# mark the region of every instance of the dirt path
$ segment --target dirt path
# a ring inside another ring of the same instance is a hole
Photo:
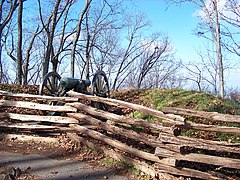
[[[81,161],[65,160],[60,160],[48,158],[41,155],[34,154],[24,155],[20,154],[22,153],[17,153],[1,152],[0,157],[0,167],[10,167],[19,168],[23,171],[27,171],[27,173],[33,175],[39,179],[48,179],[50,180],[55,179],[59,180],[68,179],[75,180],[84,179],[91,180],[102,179],[123,180],[127,180],[128,178],[122,175],[117,175],[119,170],[117,169],[96,168],[86,163]]]
[[[33,180],[52,179],[95,179],[105,179],[122,180],[131,179],[129,173],[127,175],[125,170],[120,167],[115,168],[113,167],[109,168],[101,166],[101,163],[103,156],[97,152],[89,150],[86,146],[82,146],[73,150],[68,150],[72,146],[65,141],[58,143],[52,144],[41,142],[42,143],[14,141],[10,140],[8,141],[0,141],[0,174],[4,170],[10,167],[19,168],[23,171],[26,171],[26,178],[23,178],[24,180],[29,179]]]

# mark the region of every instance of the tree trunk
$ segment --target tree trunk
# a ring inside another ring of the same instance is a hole
[[[2,44],[0,40],[0,83],[4,82],[3,81],[3,71],[2,58]],[[0,39],[2,39],[2,34],[0,30]]]
[[[54,9],[52,13],[52,17],[51,26],[50,30],[46,30],[47,32],[48,39],[47,48],[45,56],[43,63],[43,77],[48,73],[49,67],[49,63],[51,59],[51,57],[53,50],[53,41],[55,29],[57,22],[58,9],[60,4],[61,0],[57,0],[55,3]]]
[[[224,77],[223,66],[223,62],[221,46],[220,28],[219,18],[217,6],[217,2],[218,1],[214,0],[213,3],[215,14],[216,31],[216,42],[215,40],[216,45],[217,55],[219,66],[219,81],[220,93],[220,97],[223,98],[224,98],[225,94],[223,93],[225,93],[224,86]]]
[[[42,32],[42,28],[39,32],[39,25],[36,29],[36,31],[34,33],[30,42],[27,51],[26,49],[26,54],[25,61],[23,67],[23,83],[24,85],[28,84],[28,79],[29,63],[31,54],[30,53],[33,47],[33,42],[34,44],[35,39],[40,32]]]
[[[23,2],[24,1],[20,0],[18,2],[19,5],[18,10],[18,41],[17,45],[18,43],[17,50],[17,84],[22,84],[22,67],[23,63],[21,62],[23,61],[22,58],[22,18],[23,6]]]
[[[2,25],[0,22],[0,83],[4,82],[3,81],[3,73],[2,58],[2,40],[1,42],[2,38],[2,29],[1,25]],[[0,20],[2,20],[2,6],[3,4],[2,3],[4,2],[0,2]]]
[[[89,49],[90,39],[90,35],[88,31],[87,33],[87,37],[86,52],[86,65],[85,69],[86,73],[86,79],[89,79],[90,75],[89,68],[90,70],[90,58]]]
[[[85,7],[80,16],[78,22],[76,29],[76,33],[75,38],[74,38],[72,47],[71,52],[71,77],[73,77],[74,79],[75,71],[75,54],[77,43],[78,42],[81,31],[81,27],[83,19],[84,16],[88,9],[90,5],[92,0],[86,0],[86,4]]]

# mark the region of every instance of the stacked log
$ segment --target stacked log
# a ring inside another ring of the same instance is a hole
[[[180,175],[204,179],[216,179],[229,178],[222,174],[217,172],[209,172],[183,167],[179,170],[177,165],[179,161],[203,164],[214,167],[217,169],[227,168],[240,170],[240,162],[239,158],[240,152],[240,144],[217,141],[205,140],[189,137],[179,136],[179,129],[192,129],[204,131],[238,134],[240,133],[240,132],[238,127],[229,127],[213,125],[199,124],[188,121],[183,117],[179,116],[183,114],[167,111],[159,111],[139,105],[137,105],[114,99],[108,99],[76,93],[76,92],[71,91],[67,93],[71,96],[82,99],[86,99],[112,105],[130,108],[143,113],[148,114],[160,119],[164,123],[154,123],[154,125],[143,120],[135,119],[112,115],[108,113],[89,107],[87,107],[79,103],[68,103],[68,105],[75,107],[81,111],[98,118],[113,121],[114,124],[125,123],[132,125],[136,122],[138,126],[155,130],[159,132],[159,137],[154,139],[153,137],[144,137],[142,134],[137,137],[136,132],[118,132],[112,127],[105,122],[99,122],[90,118],[85,115],[77,115],[73,113],[69,113],[68,115],[82,121],[97,125],[106,131],[119,134],[130,139],[133,139],[139,143],[143,143],[155,148],[154,155],[160,159],[153,158],[150,156],[146,158],[143,155],[141,158],[152,162],[157,169],[158,170],[163,173],[168,173],[174,175]],[[81,133],[86,134],[90,132],[76,126],[71,126]],[[226,157],[221,157],[225,153],[237,155],[238,158]],[[239,122],[240,119],[237,115],[235,118],[231,117],[231,121]],[[94,137],[94,133],[88,134],[88,135],[96,139],[100,137],[98,136]],[[164,127],[165,123],[173,125],[170,127]],[[135,152],[129,149],[128,154],[134,154]],[[106,143],[111,141],[105,142],[106,137],[104,135],[102,141]],[[143,149],[139,154],[146,154]],[[219,113],[213,113],[214,115],[219,117]],[[119,149],[123,146],[118,147],[113,146]],[[196,153],[197,149],[200,153]],[[190,115],[194,116],[194,113]],[[239,118],[238,121],[235,120]],[[143,121],[146,123],[141,123]]]
[[[35,99],[40,102],[0,100],[0,106],[5,107],[16,107],[28,109],[37,109],[43,111],[57,112],[62,113],[62,116],[31,115],[27,114],[7,113],[0,113],[0,129],[5,130],[15,130],[19,132],[37,132],[41,131],[57,133],[56,132],[66,133],[73,140],[77,142],[83,143],[92,148],[97,149],[114,158],[132,164],[137,168],[146,173],[154,177],[163,177],[171,179],[175,176],[181,176],[198,178],[203,179],[229,179],[235,175],[232,174],[223,174],[224,170],[232,172],[238,171],[237,176],[239,176],[240,164],[240,144],[220,141],[205,140],[181,135],[181,130],[187,131],[189,129],[204,131],[238,134],[240,134],[239,127],[234,127],[200,124],[189,121],[184,117],[188,116],[199,117],[218,121],[240,123],[240,117],[236,116],[224,115],[217,113],[204,112],[189,110],[166,108],[160,111],[139,105],[114,99],[97,97],[69,91],[68,94],[71,97],[53,97],[24,94],[16,94],[0,91],[0,96],[16,98]],[[151,123],[143,119],[138,119],[115,114],[88,106],[79,102],[80,99],[103,103],[108,105],[132,109],[155,117],[156,123]],[[102,142],[108,146],[101,147],[86,140],[86,136]],[[40,104],[41,101],[61,101],[64,106],[44,104]],[[16,121],[16,124],[6,122],[6,119],[11,119],[12,122]],[[205,166],[210,168],[201,168]],[[110,149],[105,147],[111,147]]]

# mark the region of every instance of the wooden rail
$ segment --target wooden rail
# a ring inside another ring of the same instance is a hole
[[[230,133],[236,135],[240,135],[240,128],[234,127],[200,124],[190,122],[180,115],[199,117],[217,121],[230,122],[239,123],[239,116],[226,115],[215,113],[169,108],[163,108],[163,112],[146,107],[114,99],[96,97],[78,93],[71,91],[67,93],[70,97],[58,98],[26,94],[16,94],[4,91],[0,91],[0,97],[3,97],[0,101],[0,107],[8,108],[11,111],[11,107],[18,107],[26,109],[36,109],[44,113],[49,111],[62,112],[64,116],[49,116],[43,115],[21,114],[14,112],[7,113],[2,111],[0,114],[0,128],[3,132],[10,129],[15,131],[16,137],[22,140],[25,136],[28,141],[31,137],[28,132],[56,132],[66,133],[74,141],[82,143],[100,150],[116,159],[125,161],[132,164],[149,175],[159,177],[172,178],[176,175],[205,179],[228,179],[229,177],[217,170],[227,168],[240,170],[240,144],[221,141],[215,141],[183,136],[181,134],[181,130],[187,131],[189,129],[212,132]],[[90,107],[79,102],[79,99],[104,103],[113,106],[120,106],[149,114],[164,122],[172,125],[166,127],[160,120],[158,123],[151,123],[145,120],[122,116]],[[216,169],[214,173],[199,169],[184,167],[184,163],[179,166],[179,161],[187,163],[198,163],[207,166],[211,166]],[[92,143],[84,139],[81,135],[87,136],[98,140],[113,148],[110,150]],[[64,103],[64,106],[57,106],[33,102],[28,102],[30,99],[49,101],[60,101]],[[19,123],[13,124],[8,123],[9,119]],[[47,138],[37,137],[36,140],[47,140]],[[14,98],[21,98],[21,101],[14,100]],[[13,134],[3,137],[13,137]],[[118,149],[121,152],[116,152],[114,148]],[[7,97],[8,101],[3,99]],[[24,133],[26,135],[18,135]]]
[[[240,116],[236,115],[220,114],[222,113],[212,112],[208,112],[195,110],[189,109],[178,108],[168,107],[163,107],[163,110],[161,110],[165,113],[171,113],[179,115],[183,115],[190,116],[198,117],[208,119],[215,122],[225,122],[240,123]]]

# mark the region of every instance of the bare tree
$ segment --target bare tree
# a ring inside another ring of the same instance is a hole
[[[18,3],[18,12],[16,26],[14,16],[13,18],[8,24],[5,29],[5,33],[2,39],[4,43],[5,50],[8,56],[13,60],[14,64],[16,64],[16,69],[14,70],[16,73],[16,83],[21,84],[27,84],[28,82],[29,66],[33,48],[34,42],[38,34],[41,33],[42,29],[37,26],[34,33],[30,27],[31,26],[24,27],[23,15],[22,17],[23,11],[23,5],[25,1],[23,0],[22,1]],[[15,42],[15,39],[17,39],[17,42]],[[29,23],[29,18],[28,21]],[[30,70],[32,69],[31,67]]]
[[[37,36],[42,32],[43,28],[40,28],[38,25],[37,27],[34,33],[33,32],[31,39],[30,37],[30,41],[26,50],[25,58],[24,59],[22,68],[23,74],[23,83],[24,85],[28,84],[28,82],[34,77],[30,76],[30,79],[28,79],[30,72],[31,69],[35,69],[35,68],[37,69],[42,66],[39,65],[39,62],[37,68],[34,64],[32,68],[29,68],[30,60],[32,52],[33,46],[34,46],[34,42]],[[38,72],[38,70],[35,71]],[[32,83],[35,84],[37,83]]]
[[[165,52],[166,54],[166,56],[160,57],[162,58],[158,61],[157,61],[155,65],[149,73],[148,73],[143,81],[142,89],[143,88],[178,88],[182,87],[183,79],[181,75],[178,74],[180,74],[181,66],[181,61],[178,61],[175,59],[173,53],[172,55],[170,50],[169,52]]]
[[[240,50],[239,52],[240,47],[239,34],[240,24],[240,20],[239,22],[240,17],[239,0],[227,0],[223,10],[220,12],[221,18],[225,24],[222,29],[222,30],[221,34],[227,39],[223,44],[226,49],[232,53],[238,55],[236,56],[240,56]]]
[[[4,28],[8,23],[11,19],[13,15],[13,14],[16,9],[18,5],[18,0],[11,0],[7,1],[5,0],[1,0],[0,3],[0,21],[1,19],[0,28],[0,33],[2,34]],[[6,12],[5,17],[3,17],[3,12]]]
[[[126,20],[127,20],[128,27],[127,31],[128,31],[127,41],[128,41],[127,47],[126,49],[122,49],[122,57],[120,57],[119,63],[113,83],[112,88],[114,90],[118,89],[123,82],[129,74],[127,73],[129,69],[136,59],[138,59],[141,55],[147,48],[152,41],[150,41],[146,43],[141,43],[144,41],[141,37],[141,30],[149,25],[149,22],[145,20],[144,16],[140,14],[136,15],[138,16],[128,16]],[[121,80],[120,78],[121,75]]]
[[[148,38],[151,42],[144,40],[146,47],[144,47],[141,55],[134,61],[129,69],[125,74],[126,79],[122,78],[120,83],[121,83],[119,87],[124,88],[128,87],[149,89],[150,88],[165,88],[182,87],[183,80],[181,80],[178,74],[180,70],[181,66],[181,62],[175,59],[173,49],[169,41],[168,37],[165,37],[161,34],[158,33]]]
[[[167,60],[167,56],[163,57],[165,52],[167,54],[166,52],[170,45],[168,40],[166,37],[161,43],[161,44],[156,45],[153,52],[148,52],[150,51],[145,52],[142,58],[141,66],[140,68],[140,72],[138,76],[137,85],[138,90],[141,86],[142,82],[147,74],[149,73],[159,60],[165,61]]]
[[[207,33],[210,32],[211,36],[212,37],[207,39],[211,39],[214,43],[216,48],[216,55],[218,60],[219,76],[219,81],[220,97],[224,98],[224,94],[225,92],[224,87],[225,87],[224,83],[223,60],[222,50],[221,37],[220,18],[219,16],[220,12],[218,8],[219,7],[218,2],[217,0],[208,0],[210,1],[204,0],[168,0],[168,2],[179,4],[185,2],[190,2],[195,4],[199,7],[201,8],[201,15],[199,16],[202,21],[200,27],[202,27],[197,30],[197,35],[207,37]],[[205,28],[206,31],[204,31],[204,26]]]
[[[18,26],[18,34],[17,51],[17,82],[18,84],[22,84],[22,67],[23,63],[22,56],[22,33],[23,35],[22,30],[22,22],[23,6],[23,0],[18,0],[18,24],[17,22]]]
[[[47,41],[46,45],[46,49],[43,62],[43,76],[48,72],[49,68],[49,64],[51,61],[52,65],[52,71],[57,71],[59,60],[58,58],[60,53],[63,51],[62,49],[66,40],[65,32],[66,26],[66,24],[63,24],[59,25],[60,21],[64,15],[64,12],[66,12],[65,17],[68,15],[68,11],[71,6],[74,2],[74,0],[67,0],[63,1],[59,0],[54,1],[54,6],[51,12],[46,21],[45,22],[44,17],[42,11],[41,0],[38,0],[39,10],[40,19],[43,27],[46,34]],[[59,35],[60,39],[60,44],[58,49],[59,51],[57,52],[53,51],[57,48],[54,49],[54,39],[56,36],[56,29],[58,25],[62,27],[61,35]],[[64,20],[67,18],[63,18],[65,23],[68,23]]]
[[[60,1],[62,0],[56,0],[54,6],[53,10],[46,23],[44,22],[42,14],[41,2],[42,1],[38,0],[39,8],[40,18],[45,31],[47,35],[48,42],[47,43],[45,55],[43,62],[43,78],[48,72],[50,59],[53,52],[53,41],[55,30],[57,24],[58,10],[60,5]]]
[[[197,62],[192,62],[184,66],[186,70],[187,74],[185,75],[185,79],[190,82],[194,83],[195,87],[197,84],[197,88],[194,88],[195,90],[212,92],[213,94],[218,95],[219,90],[218,81],[219,81],[218,77],[219,71],[217,58],[215,55],[215,47],[211,47],[205,46],[203,51],[200,49],[196,51],[198,55],[199,59]],[[224,73],[234,68],[234,66],[231,62],[227,61],[227,57],[224,57],[225,60]]]
[[[196,83],[197,87],[197,90],[200,91],[204,91],[205,89],[204,85],[203,70],[202,66],[198,64],[194,63],[191,63],[185,66],[185,67],[187,71],[187,73],[185,77],[186,80]]]
[[[2,39],[3,31],[7,24],[8,24],[12,17],[14,12],[16,9],[18,5],[18,0],[12,0],[8,1],[4,0],[1,0],[0,3],[0,82],[2,81],[3,75],[2,57]],[[2,13],[5,12],[4,14]]]
[[[88,79],[95,72],[99,70],[107,70],[109,66],[111,66],[112,62],[110,62],[115,54],[114,49],[118,49],[116,41],[118,32],[118,30],[122,28],[121,21],[120,21],[122,14],[118,12],[121,11],[121,5],[122,1],[115,1],[110,3],[104,0],[100,1],[92,1],[91,0],[92,4],[90,9],[89,7],[85,14],[84,20],[81,27],[82,31],[77,44],[77,48],[75,52],[76,54],[78,53],[79,60],[78,63],[81,68],[80,73],[81,71],[81,78],[84,74],[86,79]]]
[[[75,39],[74,37],[71,51],[71,76],[74,77],[75,73],[75,55],[76,51],[77,43],[79,39],[82,28],[82,24],[84,17],[88,10],[92,1],[93,0],[86,0],[85,6],[79,17],[77,27],[76,25],[75,35]],[[87,42],[89,42],[89,36],[90,36],[88,32],[87,38]],[[86,22],[88,21],[86,17]],[[89,62],[89,60],[86,61]],[[89,69],[88,67],[87,69]],[[88,74],[90,73],[86,73]],[[86,75],[88,76],[90,75]],[[87,78],[88,80],[88,77]]]
[[[212,87],[211,89],[207,89],[205,90],[212,91],[216,96],[218,93],[218,85],[217,87],[218,81],[217,77],[218,75],[218,64],[216,58],[212,55],[215,54],[210,52],[213,52],[206,48],[206,53],[199,51],[198,54],[201,60],[201,65],[203,73],[202,76],[203,81],[204,81]]]

